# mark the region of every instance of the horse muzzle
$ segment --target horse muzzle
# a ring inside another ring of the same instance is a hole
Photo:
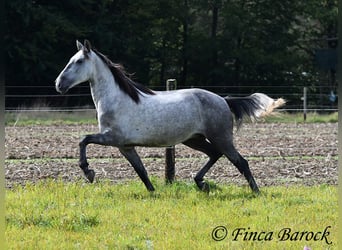
[[[66,77],[62,77],[60,78],[58,77],[55,82],[56,91],[60,93],[60,94],[64,94],[69,90],[69,86],[71,86],[67,83],[69,82],[64,78]]]

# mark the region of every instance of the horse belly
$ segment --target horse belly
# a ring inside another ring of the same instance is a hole
[[[170,114],[164,113],[164,115],[152,116],[148,119],[133,119],[127,122],[129,125],[131,132],[127,134],[128,140],[130,144],[140,146],[162,147],[166,146],[175,145],[179,143],[183,142],[191,137],[195,134],[201,133],[201,129],[199,117],[191,115],[186,116],[182,116],[182,113],[178,112],[172,115]]]

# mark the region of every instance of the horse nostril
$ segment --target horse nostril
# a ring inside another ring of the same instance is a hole
[[[55,82],[55,87],[57,92],[62,93],[64,92],[62,83],[62,79],[61,78],[57,78]]]
[[[62,76],[60,76],[59,82],[62,82],[66,80],[66,78],[63,74]]]
[[[56,91],[62,94],[65,94],[68,90],[69,89],[71,84],[69,79],[67,77],[63,76],[62,76],[58,78],[57,77],[56,84]]]
[[[55,87],[57,92],[60,92],[60,83],[56,83],[56,86]]]

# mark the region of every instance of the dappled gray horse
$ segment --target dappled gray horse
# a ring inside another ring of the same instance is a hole
[[[86,81],[90,83],[91,94],[96,108],[99,128],[99,133],[85,136],[79,143],[80,151],[79,165],[90,182],[94,180],[95,172],[87,167],[86,146],[91,143],[118,147],[120,151],[133,167],[149,191],[153,191],[154,187],[150,181],[144,166],[134,147],[138,146],[155,147],[163,147],[182,143],[196,150],[203,152],[208,155],[209,159],[194,178],[200,190],[209,191],[209,185],[202,179],[207,172],[223,154],[234,164],[247,180],[253,192],[260,192],[252,175],[247,161],[238,153],[233,144],[233,112],[239,127],[244,117],[257,118],[269,114],[276,108],[284,104],[284,99],[275,100],[261,93],[256,93],[250,96],[241,98],[221,97],[211,92],[200,89],[187,89],[165,92],[153,91],[133,81],[120,65],[113,63],[105,56],[99,52],[86,40],[83,45],[76,40],[78,52],[71,58],[66,66],[56,79],[56,90],[63,94],[76,85]]]

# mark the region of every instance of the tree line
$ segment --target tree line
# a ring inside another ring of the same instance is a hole
[[[315,64],[315,50],[321,48],[336,48],[337,44],[337,0],[318,0],[302,1],[280,0],[122,0],[5,0],[5,76],[6,86],[52,86],[55,78],[76,50],[75,40],[88,39],[98,49],[115,62],[123,64],[129,72],[134,72],[134,79],[150,87],[164,85],[167,78],[176,78],[179,85],[186,87],[195,86],[256,86],[292,86],[297,87],[308,86],[313,89],[321,80],[322,75]],[[28,90],[15,89],[19,92]]]

